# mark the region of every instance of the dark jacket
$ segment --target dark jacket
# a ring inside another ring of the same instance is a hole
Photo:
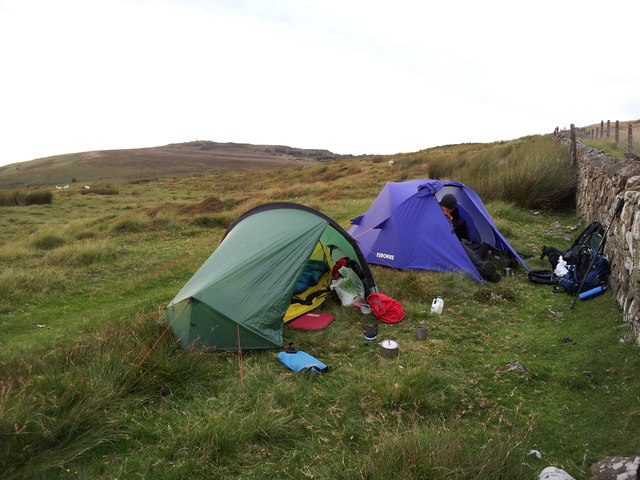
[[[451,218],[451,222],[453,229],[459,240],[470,240],[468,227],[466,221],[461,217],[457,208],[455,208],[450,212]]]

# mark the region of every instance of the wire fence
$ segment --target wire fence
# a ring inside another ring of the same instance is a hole
[[[629,158],[634,158],[640,155],[640,120],[622,122],[618,121],[612,122],[609,120],[605,121],[601,121],[599,125],[594,125],[587,127],[576,127],[576,134],[584,139],[588,139],[606,141],[614,143],[619,150],[626,153]]]

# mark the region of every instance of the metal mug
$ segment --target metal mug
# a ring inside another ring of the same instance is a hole
[[[416,326],[415,329],[415,335],[416,339],[420,340],[424,340],[427,338],[428,332],[428,327],[424,326]]]

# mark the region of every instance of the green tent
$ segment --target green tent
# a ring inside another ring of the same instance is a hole
[[[283,317],[291,305],[295,284],[314,252],[339,252],[339,256],[347,256],[360,265],[366,295],[378,291],[369,268],[354,239],[332,219],[311,208],[293,203],[277,202],[262,205],[246,212],[230,225],[219,246],[180,291],[167,307],[165,319],[183,349],[212,349],[216,350],[278,348],[283,345]],[[331,268],[333,261],[325,255]]]

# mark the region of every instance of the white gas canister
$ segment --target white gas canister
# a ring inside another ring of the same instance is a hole
[[[444,306],[444,301],[441,296],[439,296],[432,300],[431,313],[440,314],[442,314]]]

